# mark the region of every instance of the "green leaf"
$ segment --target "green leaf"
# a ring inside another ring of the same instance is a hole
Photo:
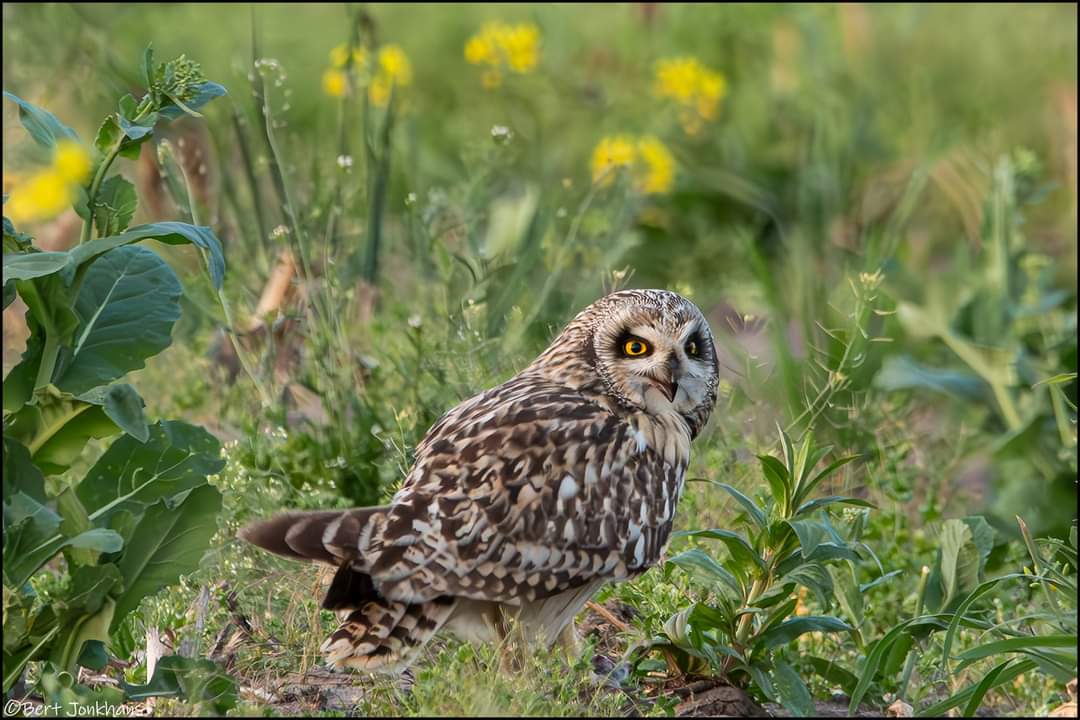
[[[870,502],[862,499],[844,496],[829,496],[816,499],[805,503],[799,507],[795,514],[796,517],[810,514],[815,511],[826,506],[837,503],[870,508],[876,508],[877,506]]]
[[[105,649],[105,644],[100,640],[88,640],[83,645],[77,660],[77,664],[92,670],[101,671],[107,664],[108,660],[108,656]]]
[[[204,484],[207,476],[217,473],[225,464],[219,457],[220,446],[217,440],[203,429],[178,421],[161,421],[151,426],[149,437],[144,444],[129,435],[120,436],[98,460],[77,488],[77,493],[95,523],[106,521],[114,513],[124,510],[140,515],[150,506],[162,498],[171,497]]]
[[[963,595],[975,589],[979,585],[980,574],[984,560],[975,541],[971,527],[964,520],[950,519],[943,524],[940,537],[941,557],[940,569],[943,594],[942,609],[948,609]],[[985,534],[982,539],[985,545]]]
[[[796,567],[784,575],[781,582],[794,582],[811,590],[824,608],[828,608],[830,601],[833,596],[834,584],[827,568],[818,562],[807,562]]]
[[[227,91],[221,84],[207,81],[195,86],[193,97],[184,103],[182,107],[175,105],[163,106],[159,114],[168,121],[180,117],[185,114],[200,116],[196,111],[215,98],[226,95]]]
[[[93,438],[103,438],[118,433],[119,429],[107,416],[101,407],[76,399],[70,395],[57,392],[50,386],[49,391],[37,395],[35,404],[27,405],[10,417],[6,433],[28,447],[37,468],[47,475],[59,474],[68,468],[81,454],[88,441]]]
[[[827,530],[821,522],[816,520],[791,520],[786,523],[795,531],[800,543],[802,556],[806,560],[810,560],[818,546],[829,540],[829,535]]]
[[[827,570],[833,582],[833,587],[837,589],[836,597],[844,613],[856,628],[862,625],[864,614],[864,604],[862,591],[857,582],[853,565],[849,563],[841,563],[837,565],[828,566]]]
[[[134,185],[120,175],[113,175],[102,184],[95,199],[95,203],[93,211],[95,224],[99,237],[104,237],[121,233],[126,229],[132,218],[137,206],[137,199]]]
[[[764,561],[752,547],[749,542],[736,532],[720,529],[704,529],[706,530],[681,531],[671,534],[672,539],[683,537],[691,537],[715,539],[722,541],[727,547],[734,562],[741,566],[755,565],[762,570],[766,570],[766,565]]]
[[[774,661],[774,666],[771,678],[780,703],[796,717],[816,717],[816,707],[806,686],[792,667],[782,660],[778,659]]]
[[[974,684],[931,706],[924,708],[916,714],[920,717],[944,717],[948,711],[966,703],[971,699],[982,684],[981,680],[979,684]],[[1012,681],[1018,676],[1036,669],[1038,665],[1032,660],[1022,660],[997,673],[992,681],[981,690],[983,693]]]
[[[870,646],[862,671],[857,684],[851,695],[848,712],[849,716],[854,714],[873,681],[882,662],[896,641],[916,619],[911,619],[900,623],[892,628],[880,639]]]
[[[1075,649],[1077,645],[1077,634],[1054,634],[1017,637],[991,642],[963,652],[958,657],[965,661],[978,659],[1004,653],[1020,651],[1030,649],[1065,647]]]
[[[852,693],[858,682],[858,678],[852,673],[839,665],[834,661],[815,656],[804,656],[803,660],[809,664],[815,672],[833,686],[838,686],[847,694]]]
[[[853,631],[852,627],[838,618],[827,616],[799,616],[788,620],[769,630],[761,636],[759,641],[760,645],[766,648],[773,648],[785,645],[807,632],[821,632],[832,633]]]
[[[29,451],[24,445],[12,438],[5,435],[3,439],[3,498],[5,502],[16,493],[23,493],[40,504],[45,504],[47,500],[44,483],[44,477],[38,468],[34,465]]]
[[[935,368],[923,365],[907,355],[887,357],[873,380],[874,386],[888,392],[912,389],[927,390],[966,400],[984,400],[990,396],[990,386],[976,374],[968,372]]]
[[[712,585],[719,581],[733,590],[736,596],[741,595],[742,590],[736,577],[703,551],[695,548],[681,553],[667,560],[667,562],[685,570],[694,577],[708,585]]]
[[[19,118],[24,127],[38,145],[50,149],[61,139],[69,139],[77,141],[78,137],[74,131],[62,123],[50,112],[23,100],[17,96],[7,91],[3,91],[3,97],[17,104],[19,108]]]
[[[193,244],[203,251],[210,276],[214,286],[218,291],[222,287],[225,265],[220,242],[210,227],[192,225],[185,223],[169,221],[136,226],[118,235],[102,238],[81,244],[69,252],[70,260],[65,271],[71,273],[81,264],[113,249],[146,239],[154,239],[170,245]]]
[[[108,383],[144,366],[146,359],[159,353],[171,343],[171,330],[180,315],[179,298],[183,292],[173,270],[153,251],[140,247],[122,247],[99,258],[87,271],[74,309],[80,319],[73,359],[56,384],[63,390],[76,395]]]
[[[830,464],[816,475],[809,482],[801,483],[795,496],[793,504],[797,506],[804,501],[821,482],[832,475],[841,467],[851,462],[859,457],[858,455],[840,457]]]
[[[131,385],[125,383],[99,387],[80,395],[79,399],[102,406],[105,415],[121,429],[144,443],[149,435],[149,428],[144,412],[144,404],[142,399]]]
[[[711,481],[712,482],[730,494],[746,511],[750,519],[759,528],[764,530],[767,526],[767,518],[763,509],[762,509],[748,497],[732,486],[728,484]]]
[[[776,504],[782,513],[787,513],[791,489],[790,486],[791,480],[787,470],[777,458],[767,455],[757,455]]]
[[[129,612],[137,608],[142,599],[176,583],[180,576],[196,570],[211,538],[217,530],[217,516],[221,508],[222,496],[213,486],[204,485],[171,498],[164,498],[148,508],[133,533],[125,551],[117,563],[124,580],[124,590],[117,598],[117,605],[112,625],[114,631]]]
[[[3,266],[2,275],[5,286],[13,280],[26,280],[51,274],[59,271],[68,265],[69,253],[65,252],[39,252],[15,253],[4,252],[2,262]]]
[[[176,697],[185,699],[194,704],[207,704],[214,712],[222,715],[236,705],[236,682],[210,660],[194,659],[174,655],[161,658],[149,683],[141,686],[120,683],[128,700],[140,701],[150,697]]]

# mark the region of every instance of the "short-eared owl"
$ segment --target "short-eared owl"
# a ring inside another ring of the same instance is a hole
[[[337,611],[343,622],[321,647],[330,665],[370,671],[400,670],[441,627],[468,641],[498,640],[508,616],[516,617],[525,633],[551,642],[573,630],[573,618],[603,583],[633,578],[659,562],[684,485],[691,444],[713,411],[718,377],[716,352],[710,329],[699,308],[678,294],[657,290],[627,290],[602,297],[575,317],[536,360],[509,381],[460,403],[439,420],[417,447],[415,464],[388,506],[287,514],[245,528],[241,537],[275,554],[330,563],[338,568],[322,607]]]

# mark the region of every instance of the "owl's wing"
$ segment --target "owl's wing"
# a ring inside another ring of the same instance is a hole
[[[456,408],[434,426],[418,449],[416,465],[387,511],[374,518],[353,567],[370,575],[385,598],[418,603],[447,594],[502,602],[545,598],[600,578],[617,579],[629,577],[656,563],[668,536],[685,467],[667,464],[626,421],[570,388],[515,379]]]

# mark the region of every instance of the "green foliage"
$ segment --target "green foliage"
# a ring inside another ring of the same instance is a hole
[[[709,667],[736,677],[749,678],[768,699],[781,703],[795,715],[813,715],[814,709],[807,687],[794,668],[783,659],[782,651],[806,633],[849,634],[858,641],[862,607],[849,599],[841,604],[851,616],[852,624],[834,616],[796,615],[799,587],[812,591],[828,609],[835,593],[832,573],[860,562],[858,531],[843,533],[835,527],[824,508],[834,504],[873,507],[862,499],[839,496],[813,498],[813,491],[855,457],[841,457],[817,470],[832,448],[815,446],[808,432],[797,446],[780,430],[781,457],[758,455],[770,491],[761,502],[746,496],[727,484],[716,483],[738,501],[745,511],[736,517],[736,526],[746,533],[718,529],[679,532],[676,537],[720,540],[727,549],[727,558],[720,563],[695,547],[671,557],[667,564],[687,570],[711,587],[711,603],[698,603],[668,619],[663,634],[642,645],[641,650],[665,649],[673,653],[683,673]]]
[[[3,286],[13,287],[26,304],[30,336],[25,354],[4,381],[4,623],[3,690],[7,693],[31,663],[39,663],[38,683],[45,698],[56,701],[121,700],[116,691],[91,691],[72,682],[77,667],[103,668],[114,631],[143,601],[197,568],[215,530],[222,495],[206,481],[223,467],[218,442],[204,430],[179,421],[147,422],[142,398],[131,385],[119,381],[170,345],[173,326],[180,315],[181,286],[173,270],[156,252],[132,244],[146,239],[197,246],[205,257],[213,284],[220,288],[225,267],[219,242],[210,229],[169,222],[128,229],[137,202],[132,185],[117,175],[104,179],[126,139],[143,140],[151,135],[153,114],[168,119],[170,107],[190,112],[216,94],[194,65],[183,59],[158,67],[151,90],[139,107],[147,132],[132,134],[130,126],[104,150],[85,196],[94,216],[84,214],[83,242],[65,252],[40,252],[4,218]],[[220,678],[190,680],[192,669],[206,676],[206,668],[182,658],[166,663],[141,695],[182,691],[220,712],[234,703],[234,694]],[[5,92],[19,106],[22,123],[37,143],[50,146],[58,136],[76,137],[51,114]],[[68,589],[43,599],[33,590],[33,578],[64,568]],[[74,468],[86,454],[91,439],[115,438],[81,478]]]

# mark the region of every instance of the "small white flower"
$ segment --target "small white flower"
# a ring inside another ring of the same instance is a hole
[[[338,167],[347,171],[351,169],[353,165],[353,160],[352,156],[343,154],[338,156],[336,160]]]
[[[415,192],[409,192],[405,199],[405,205],[408,207],[414,206],[417,201],[417,196]]]
[[[491,129],[491,135],[493,140],[497,143],[504,144],[510,141],[513,137],[513,133],[509,127],[502,125],[493,125]]]
[[[421,317],[417,314],[413,314],[409,316],[408,321],[409,326],[415,329],[419,329],[422,325],[422,321]]]
[[[284,224],[280,224],[273,229],[270,234],[271,239],[277,240],[287,235],[289,231],[287,227]]]

